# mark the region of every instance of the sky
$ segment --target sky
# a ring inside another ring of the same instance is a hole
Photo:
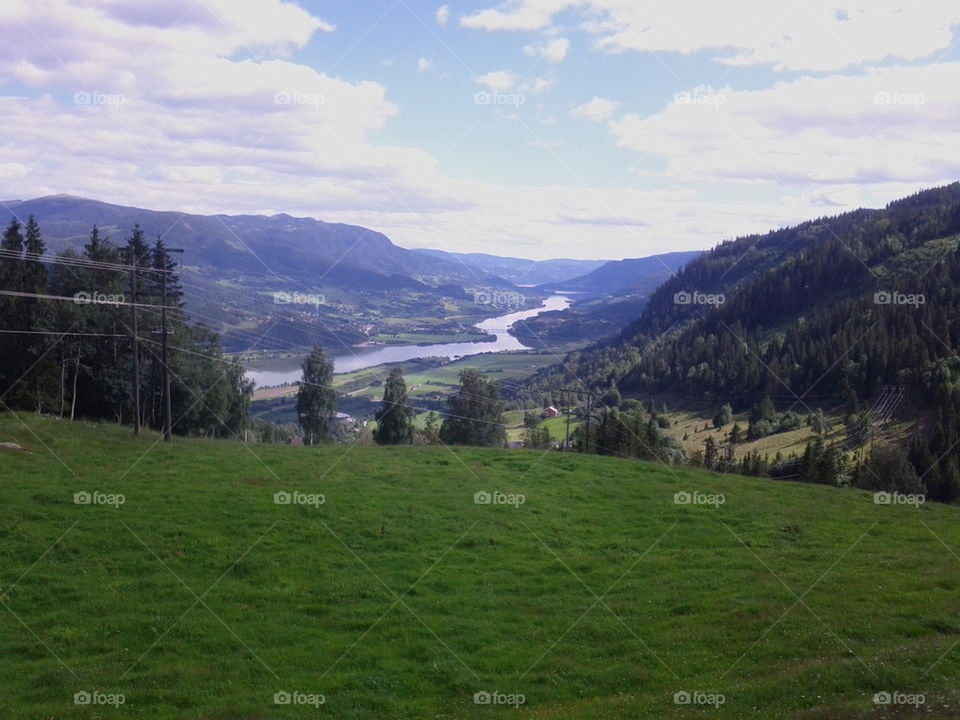
[[[613,259],[711,247],[726,239],[861,207],[877,207],[916,190],[960,180],[960,4],[933,0],[807,0],[779,3],[757,0],[643,2],[639,0],[475,0],[444,4],[422,0],[4,0],[0,5],[0,199],[11,200],[63,193],[153,209],[204,213],[281,213],[363,225],[385,233],[398,245],[535,258]]]

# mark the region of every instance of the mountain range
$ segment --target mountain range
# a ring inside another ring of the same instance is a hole
[[[583,276],[603,265],[607,261],[599,260],[552,259],[539,261],[512,257],[505,257],[482,253],[459,253],[433,249],[417,249],[415,252],[469,266],[506,280],[519,286],[529,287],[551,283],[559,283]]]
[[[189,313],[223,334],[226,348],[236,351],[256,347],[279,351],[305,349],[314,341],[339,344],[363,342],[376,332],[457,333],[497,309],[473,304],[474,290],[517,291],[519,284],[531,303],[551,291],[539,283],[567,283],[596,292],[603,286],[587,274],[619,262],[564,260],[535,261],[481,254],[463,254],[401,248],[381,233],[364,227],[286,215],[201,215],[124,206],[68,195],[56,195],[21,201],[7,201],[1,205],[23,220],[33,214],[39,223],[50,252],[81,251],[94,225],[116,245],[123,245],[137,224],[150,242],[161,236],[167,246],[185,248],[180,271]],[[665,279],[674,268],[672,256],[665,263],[652,258],[636,261],[636,284],[640,288]],[[309,307],[275,303],[277,293],[311,295],[323,300]],[[620,279],[628,285],[630,270],[625,267]]]

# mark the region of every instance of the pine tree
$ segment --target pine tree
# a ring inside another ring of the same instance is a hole
[[[0,295],[0,329],[8,331],[0,335],[0,399],[9,406],[25,407],[26,392],[20,380],[27,368],[25,364],[26,337],[15,332],[30,329],[24,325],[23,298],[11,295]],[[0,290],[18,293],[23,291],[24,283],[25,263],[22,259],[25,245],[21,225],[15,216],[6,229],[0,243]]]
[[[32,397],[32,404],[38,413],[45,407],[51,409],[57,404],[58,370],[54,355],[50,355],[47,351],[52,341],[51,337],[42,335],[27,335],[21,346],[25,354],[24,362],[28,368],[30,393]],[[44,263],[39,261],[45,254],[46,248],[39,226],[34,216],[30,214],[25,229],[25,250],[28,260],[24,263],[22,288],[24,292],[34,294],[45,294],[47,289],[47,269]],[[24,297],[21,309],[23,328],[35,332],[50,331],[54,311],[50,300],[36,297]]]
[[[23,291],[34,293],[44,293],[47,285],[47,267],[41,262],[29,261],[24,264],[23,275]],[[43,256],[47,250],[39,227],[34,216],[30,214],[25,230],[25,239],[24,246],[27,256],[38,258]]]
[[[742,442],[742,431],[738,423],[734,423],[734,424],[729,434],[729,442],[732,444],[736,444]]]
[[[713,469],[717,462],[717,456],[718,452],[716,444],[712,436],[708,436],[704,442],[703,463],[703,467],[707,469]]]

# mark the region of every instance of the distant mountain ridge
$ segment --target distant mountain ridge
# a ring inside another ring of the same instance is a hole
[[[150,241],[162,234],[168,246],[181,246],[187,249],[185,266],[209,269],[217,275],[269,277],[280,283],[300,283],[309,287],[321,278],[331,284],[365,282],[414,287],[418,283],[425,290],[451,284],[502,283],[501,279],[463,265],[438,258],[430,258],[395,245],[384,234],[363,227],[287,215],[199,215],[173,211],[159,211],[119,205],[67,195],[55,195],[23,201],[7,201],[3,206],[23,217],[34,214],[52,251],[58,251],[85,241],[94,223],[117,244],[122,244],[135,223],[139,223]]]
[[[23,201],[8,201],[2,209],[25,220],[29,214],[36,217],[50,253],[55,254],[69,250],[80,254],[95,223],[101,236],[123,247],[135,224],[140,224],[150,245],[161,235],[168,247],[184,247],[180,272],[185,291],[186,310],[197,320],[224,334],[225,348],[238,352],[255,347],[267,351],[305,350],[316,341],[341,350],[368,339],[368,332],[396,332],[385,318],[440,318],[448,333],[460,327],[456,319],[445,320],[449,303],[469,303],[474,287],[512,290],[511,282],[470,266],[414,252],[394,245],[384,234],[363,227],[286,215],[198,215],[175,211],[157,211],[65,195],[55,195]],[[277,303],[281,293],[295,293],[323,298],[322,303],[311,307]],[[421,325],[412,319],[406,326],[417,329]]]
[[[521,258],[499,256],[483,253],[459,253],[433,249],[416,249],[414,252],[471,266],[519,285],[531,286],[564,281],[583,275],[603,265],[607,261],[599,260],[552,259],[538,261]]]
[[[591,297],[606,296],[625,294],[649,294],[659,286],[665,279],[691,261],[701,255],[703,251],[679,251],[644,257],[610,261],[581,276],[561,281],[542,283],[540,289],[584,293]]]

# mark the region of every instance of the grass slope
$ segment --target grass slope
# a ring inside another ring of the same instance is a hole
[[[125,429],[1,414],[0,441],[18,442],[25,451],[0,449],[0,718],[484,718],[496,716],[539,718],[792,718],[955,717],[958,711],[960,528],[955,507],[876,506],[868,493],[710,474],[616,459],[461,448],[293,448],[178,440],[169,446]],[[473,704],[474,693],[485,690],[526,696],[520,710]],[[874,706],[873,694],[883,691],[926,694],[926,706]],[[74,693],[84,690],[125,694],[121,708],[73,704]],[[74,492],[123,493],[120,507],[73,504]],[[323,706],[273,704],[279,690],[324,694]],[[478,490],[525,494],[521,506],[474,504]],[[721,707],[674,704],[678,691],[724,694]],[[274,492],[323,493],[321,506],[274,504]],[[723,493],[720,506],[674,504],[675,492]]]

